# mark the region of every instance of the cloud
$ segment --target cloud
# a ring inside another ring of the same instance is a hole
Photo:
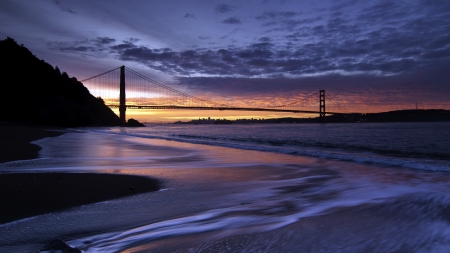
[[[190,77],[208,78],[215,77],[238,78],[323,78],[327,76],[363,76],[380,77],[399,76],[432,66],[437,67],[441,64],[448,64],[450,60],[450,36],[447,31],[450,24],[450,10],[441,4],[420,5],[403,2],[392,3],[381,1],[366,3],[366,8],[346,9],[352,6],[339,6],[340,13],[346,13],[337,15],[337,6],[330,6],[328,14],[318,17],[304,15],[297,12],[265,12],[257,20],[262,23],[269,21],[274,23],[267,32],[253,36],[253,41],[229,46],[216,42],[226,38],[228,43],[231,37],[218,35],[213,37],[196,35],[199,46],[191,50],[178,50],[167,48],[150,48],[137,38],[130,38],[122,40],[106,37],[101,37],[73,42],[50,42],[49,47],[54,50],[103,56],[102,52],[111,52],[109,57],[115,57],[121,60],[140,63],[158,71],[181,78]],[[241,20],[235,16],[222,21],[227,24],[241,24]],[[348,15],[348,11],[354,11],[354,15]],[[379,18],[386,12],[385,19]]]
[[[119,48],[124,46],[118,45],[113,45],[116,43],[116,39],[108,37],[97,37],[92,39],[87,39],[76,41],[67,42],[57,41],[47,43],[47,45],[50,49],[67,53],[71,53],[101,57],[105,57],[105,52],[109,51],[113,47],[117,47]],[[125,43],[130,43],[129,41]]]
[[[260,40],[258,41],[265,42],[270,42],[272,39],[269,37],[262,37],[258,39]]]
[[[141,63],[149,67],[174,76],[198,76],[251,77],[266,77],[271,78],[275,76],[296,77],[338,75],[358,75],[381,76],[399,75],[429,66],[437,66],[436,62],[450,59],[450,36],[447,31],[450,22],[450,18],[444,19],[449,13],[438,8],[427,7],[427,18],[417,14],[408,18],[389,16],[385,22],[373,22],[379,19],[378,15],[367,14],[365,20],[358,15],[353,19],[344,15],[338,16],[324,16],[319,25],[311,19],[290,19],[277,21],[277,31],[285,35],[274,37],[269,33],[244,46],[197,47],[193,50],[174,50],[167,48],[154,49],[139,44],[139,38],[129,38],[118,42],[114,38],[102,37],[72,42],[59,42],[49,43],[50,49],[76,53],[99,53],[108,50],[116,57],[122,60]],[[396,8],[404,8],[412,13],[417,13],[417,7],[387,4],[375,6],[374,13],[384,10],[396,13]],[[198,36],[199,40],[215,43],[214,38],[207,36]],[[228,23],[239,24],[241,20],[237,19]],[[361,11],[360,14],[371,10],[369,8]],[[396,25],[389,25],[396,21]]]
[[[353,108],[351,103],[383,104],[396,103],[400,101],[422,101],[426,99],[441,101],[448,101],[450,73],[446,70],[450,64],[450,36],[447,31],[450,24],[449,12],[444,7],[422,6],[412,5],[407,2],[386,3],[378,1],[369,4],[364,8],[340,7],[340,13],[334,7],[330,7],[329,12],[318,17],[296,13],[267,12],[252,21],[260,25],[270,23],[271,25],[264,28],[265,33],[249,34],[247,42],[241,41],[231,46],[219,42],[225,33],[208,36],[199,32],[192,37],[197,41],[199,47],[156,48],[151,48],[146,41],[137,39],[116,39],[108,37],[98,37],[73,43],[53,44],[52,49],[60,50],[66,53],[98,55],[107,50],[110,56],[126,62],[139,63],[166,75],[170,75],[191,94],[207,94],[208,97],[219,100],[225,96],[242,102],[242,106],[251,106],[259,103],[268,106],[275,106],[301,98],[309,92],[324,89],[333,93],[337,97],[345,90],[349,108]],[[238,21],[225,23],[234,25],[243,23],[235,16]],[[227,42],[236,36],[228,35]],[[348,11],[354,11],[353,15],[349,15]],[[217,43],[213,46],[207,43]],[[313,101],[315,107],[318,101]]]
[[[450,92],[450,86],[446,85],[446,80],[450,79],[450,73],[443,71],[443,67],[436,69],[434,65],[413,71],[392,76],[379,76],[361,75],[356,78],[352,76],[340,75],[336,73],[324,76],[314,77],[316,76],[291,78],[280,76],[274,76],[270,78],[224,77],[178,77],[177,81],[196,93],[203,94],[208,93],[208,98],[219,99],[225,96],[231,97],[236,101],[240,101],[240,106],[270,105],[275,106],[290,103],[296,101],[306,102],[305,105],[317,108],[318,96],[311,96],[311,92],[316,92],[320,89],[324,89],[338,99],[342,105],[350,111],[366,112],[379,110],[379,106],[387,106],[390,111],[395,104],[398,109],[404,109],[404,103],[422,101],[434,101],[435,103],[448,104],[447,96]],[[332,111],[335,106],[332,101],[328,101],[327,109]],[[450,62],[448,61],[439,63],[444,66]]]
[[[116,40],[112,38],[106,37],[98,37],[93,40],[93,41],[100,45],[104,45],[114,43]]]
[[[450,59],[450,37],[429,32],[427,37],[415,36],[411,37],[415,29],[405,34],[398,29],[382,27],[365,33],[358,39],[354,39],[355,34],[362,34],[362,29],[356,26],[349,25],[345,19],[335,18],[322,25],[309,27],[298,30],[285,36],[286,39],[297,42],[293,43],[278,44],[269,37],[262,37],[256,42],[243,47],[225,47],[213,50],[206,48],[199,48],[187,51],[175,51],[168,49],[152,49],[129,42],[118,44],[111,47],[122,60],[138,62],[163,72],[177,76],[232,76],[253,77],[288,76],[292,77],[311,76],[320,76],[333,74],[348,75],[364,75],[383,76],[396,75],[432,64],[436,59]],[[207,40],[212,38],[199,36],[200,40]],[[312,38],[316,38],[314,43],[308,42]],[[436,33],[442,31],[436,28]]]
[[[136,47],[133,43],[129,42],[126,42],[124,43],[112,46],[111,45],[111,49],[120,50],[135,48]]]
[[[68,7],[64,5],[60,2],[57,0],[53,0],[53,1],[61,10],[69,13],[74,14],[76,15],[77,13]]]
[[[91,51],[95,51],[97,50],[93,47],[80,46],[76,47],[75,46],[73,47],[64,47],[60,49],[63,51],[67,51],[84,52]]]
[[[236,17],[230,17],[230,18],[223,20],[220,22],[227,24],[240,24],[242,23],[240,19]]]
[[[234,11],[236,8],[236,7],[231,5],[225,4],[217,4],[215,8],[215,11],[218,13],[222,13],[220,14],[227,13]]]
[[[158,70],[178,76],[189,75],[224,76],[246,76],[250,77],[278,75],[294,76],[325,75],[333,72],[342,74],[363,73],[374,75],[388,75],[397,74],[427,65],[431,59],[446,59],[450,57],[448,49],[432,49],[424,51],[416,48],[417,42],[407,42],[397,39],[389,40],[383,37],[376,40],[345,40],[329,43],[323,42],[303,44],[288,44],[284,46],[278,45],[263,37],[260,42],[251,44],[245,47],[233,47],[211,50],[205,48],[178,52],[168,49],[151,49],[145,46],[139,46],[132,43],[123,43],[112,46],[122,60],[139,62]],[[303,35],[299,34],[290,34],[294,38]],[[384,49],[390,45],[390,50]],[[318,31],[310,31],[314,34]]]
[[[297,4],[292,1],[283,6],[276,4],[255,7],[245,17],[243,12],[247,4],[240,7],[224,4],[210,5],[210,15],[219,22],[208,22],[207,26],[189,30],[188,38],[173,43],[173,37],[157,32],[140,36],[138,31],[135,38],[114,37],[107,34],[98,37],[83,33],[91,38],[74,41],[57,41],[47,44],[50,49],[68,54],[87,55],[100,58],[120,60],[144,65],[160,73],[171,76],[191,89],[219,91],[238,96],[234,90],[242,91],[248,88],[248,92],[274,93],[279,89],[288,93],[293,86],[296,90],[341,87],[355,93],[367,93],[371,89],[384,89],[393,92],[411,92],[419,90],[424,94],[431,90],[438,90],[437,95],[450,94],[448,67],[450,66],[450,2],[436,0],[394,1],[330,0],[326,6],[316,12],[309,9],[309,4],[300,5],[296,8],[287,8]],[[178,13],[182,22],[195,16],[185,10]],[[169,45],[155,48],[151,38],[157,36],[159,43]],[[51,8],[65,16],[54,4],[67,3],[60,0],[51,3]],[[240,28],[239,33],[229,34],[234,28]],[[264,7],[269,11],[257,11]]]
[[[140,39],[131,37],[129,38],[124,40],[124,42],[126,42],[135,43],[140,41]]]

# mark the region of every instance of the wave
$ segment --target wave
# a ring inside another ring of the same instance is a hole
[[[197,139],[219,141],[217,140],[224,141],[248,143],[264,144],[272,146],[283,146],[311,148],[322,148],[351,151],[360,152],[366,152],[397,157],[412,158],[427,158],[443,160],[450,160],[450,154],[439,152],[432,152],[404,150],[380,148],[367,146],[346,144],[347,143],[331,143],[308,140],[309,141],[291,140],[276,140],[272,139],[250,138],[226,138],[180,134],[173,136],[188,139]]]
[[[100,130],[93,130],[94,132],[109,133],[128,136],[152,139],[160,139],[187,143],[217,146],[246,150],[250,150],[266,152],[313,157],[325,159],[329,159],[352,162],[383,165],[386,166],[393,166],[412,169],[443,172],[450,172],[450,164],[444,159],[444,161],[425,159],[420,159],[419,155],[413,156],[414,152],[410,152],[408,155],[402,151],[377,150],[369,147],[362,147],[346,148],[336,144],[314,142],[305,142],[294,140],[290,141],[280,140],[268,140],[253,138],[230,138],[222,137],[200,136],[184,134],[167,134],[155,135],[148,132],[119,132]],[[434,154],[440,158],[449,156],[445,154]],[[393,156],[395,153],[404,155],[397,156]],[[419,153],[423,156],[426,154]]]
[[[221,234],[217,238],[221,238],[231,235],[268,232],[287,226],[305,218],[324,215],[332,215],[349,209],[372,214],[376,212],[379,216],[388,215],[393,220],[409,223],[409,219],[422,224],[427,228],[439,221],[448,221],[447,213],[450,209],[449,199],[444,196],[423,192],[425,193],[398,195],[394,194],[386,196],[376,196],[359,199],[340,199],[303,206],[293,201],[274,201],[256,205],[250,205],[216,209],[193,215],[149,224],[127,230],[96,235],[69,241],[69,244],[76,247],[84,252],[121,252],[138,245],[148,244],[166,238],[177,237],[210,232]],[[447,238],[448,234],[444,228],[444,231],[433,231],[431,241],[437,233],[443,233]],[[422,232],[416,235],[423,238]],[[389,234],[389,225],[386,233]],[[399,227],[398,232],[403,228]],[[359,223],[355,223],[356,228]],[[417,221],[418,216],[421,220]]]

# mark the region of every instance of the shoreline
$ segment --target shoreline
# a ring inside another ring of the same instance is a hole
[[[0,163],[22,160],[35,159],[39,157],[39,151],[42,149],[37,145],[30,142],[49,137],[56,137],[68,132],[65,128],[48,127],[29,125],[17,125],[9,124],[7,125],[0,125]]]
[[[118,129],[93,130],[81,133],[75,132],[36,142],[43,147],[40,155],[50,158],[7,164],[8,171],[25,172],[58,172],[62,174],[35,174],[34,180],[29,173],[11,183],[9,189],[15,191],[30,190],[44,175],[50,192],[42,194],[44,200],[38,201],[28,194],[25,207],[14,207],[21,210],[36,205],[43,207],[73,198],[62,191],[60,197],[53,195],[54,188],[66,187],[84,199],[93,192],[104,191],[110,195],[107,184],[94,179],[93,186],[102,186],[97,190],[87,190],[84,182],[70,186],[63,182],[68,175],[60,172],[70,172],[70,178],[76,175],[94,177],[86,172],[113,174],[123,183],[122,173],[162,179],[166,189],[157,192],[140,194],[32,217],[1,225],[0,252],[37,252],[58,237],[79,250],[116,252],[131,251],[240,251],[244,250],[281,252],[302,249],[309,251],[338,251],[344,247],[351,251],[379,249],[379,245],[389,244],[382,250],[387,251],[399,242],[409,247],[405,251],[424,250],[447,236],[445,224],[438,226],[448,212],[449,175],[412,170],[400,170],[394,167],[266,152],[137,137],[130,131],[112,135]],[[128,183],[119,187],[112,182],[113,188],[126,193],[134,192]],[[431,236],[424,239],[420,231],[432,231]]]
[[[16,172],[10,170],[0,173],[0,203],[4,206],[0,210],[0,224],[8,223],[17,220],[47,213],[55,212],[83,205],[159,190],[161,186],[161,181],[149,177],[118,174],[43,172]],[[36,126],[12,125],[0,125],[0,163],[39,158],[40,147],[30,142],[49,137],[56,137],[68,132],[67,129]]]

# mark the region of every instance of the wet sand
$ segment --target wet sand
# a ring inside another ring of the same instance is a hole
[[[159,190],[161,185],[158,180],[147,177],[139,176],[86,173],[9,173],[0,173],[0,202],[2,206],[0,210],[0,224],[41,214],[58,211],[69,208],[78,206],[127,196],[141,193]],[[38,158],[40,147],[29,142],[48,137],[56,137],[68,131],[61,129],[55,129],[49,130],[44,127],[0,125],[0,162],[5,162]]]
[[[34,159],[38,157],[39,150],[42,149],[37,145],[29,143],[46,137],[52,137],[59,136],[67,132],[67,130],[60,128],[48,128],[36,126],[12,125],[0,125],[0,163],[18,160]]]
[[[0,224],[24,218],[65,209],[78,206],[127,196],[157,190],[159,189],[159,182],[155,179],[146,177],[126,175],[103,174],[87,173],[16,173],[12,174],[0,174],[0,202],[3,206],[0,210]]]

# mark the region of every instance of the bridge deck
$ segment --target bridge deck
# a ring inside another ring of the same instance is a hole
[[[217,110],[224,111],[222,110],[245,111],[256,111],[279,112],[302,113],[320,114],[320,111],[301,110],[287,109],[265,108],[259,108],[237,107],[213,107],[191,106],[179,106],[167,105],[163,106],[151,105],[126,105],[126,108],[133,109],[171,109],[202,110]],[[114,104],[106,106],[113,108],[119,108],[120,105]],[[341,114],[343,113],[331,112],[324,112],[327,114]]]

